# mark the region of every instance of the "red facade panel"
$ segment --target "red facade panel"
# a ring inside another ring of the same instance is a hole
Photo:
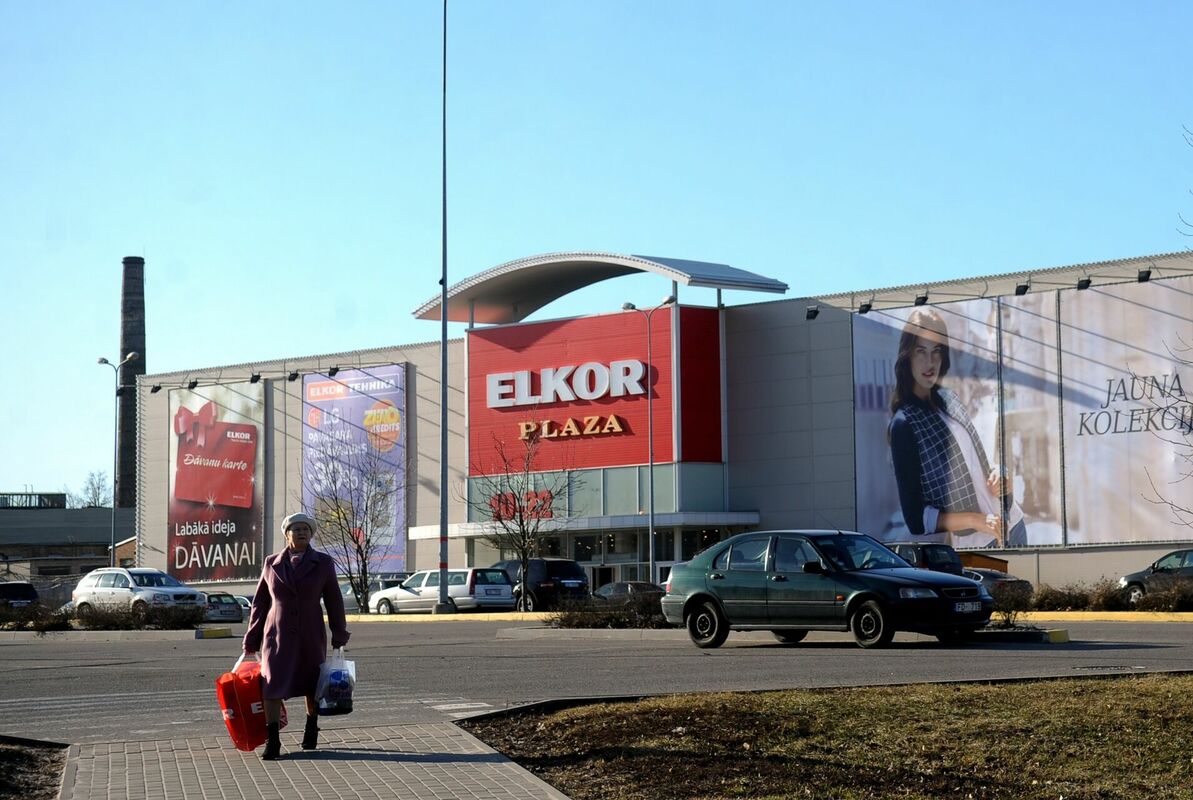
[[[522,437],[539,436],[542,440],[532,471],[639,465],[649,462],[647,442],[648,415],[647,388],[653,394],[654,460],[661,465],[675,461],[672,356],[673,313],[682,315],[680,347],[683,461],[721,461],[719,313],[714,309],[682,308],[677,310],[662,308],[650,316],[651,371],[647,376],[647,317],[640,311],[471,330],[468,335],[468,410],[469,476],[494,474],[502,470],[495,443],[504,442],[507,454],[518,458]]]
[[[722,462],[720,316],[718,309],[687,307],[680,309],[680,383],[682,462]]]
[[[471,330],[468,335],[468,407],[469,475],[482,475],[500,472],[494,441],[504,441],[508,452],[516,454],[520,437],[533,430],[543,438],[533,471],[593,468],[647,463],[647,386],[652,391],[656,464],[673,461],[672,430],[671,310],[663,309],[651,316],[652,375],[645,375],[647,320],[643,314],[634,312]]]

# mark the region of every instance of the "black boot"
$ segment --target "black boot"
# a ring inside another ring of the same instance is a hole
[[[267,740],[264,752],[262,754],[262,759],[267,761],[272,760],[276,760],[280,755],[281,746],[279,728],[279,723],[266,723],[267,736]]]
[[[317,726],[318,716],[307,715],[303,739],[301,745],[302,749],[307,750],[313,750],[317,748],[319,727]]]

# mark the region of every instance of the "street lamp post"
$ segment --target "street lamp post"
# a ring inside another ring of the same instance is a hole
[[[654,514],[655,504],[654,469],[653,402],[651,330],[651,318],[655,312],[662,308],[672,306],[676,301],[675,295],[669,295],[656,307],[649,309],[639,309],[633,303],[627,302],[623,304],[623,310],[640,312],[646,319],[647,349],[646,367],[647,385],[648,461],[648,559],[649,581],[653,583],[656,579],[656,559]]]
[[[115,543],[116,507],[117,503],[116,478],[119,465],[119,396],[121,392],[120,377],[120,368],[139,357],[138,352],[130,351],[119,364],[114,364],[104,357],[99,357],[96,363],[109,366],[113,369],[115,386],[114,397],[114,428],[112,490],[112,498],[110,532],[110,547],[109,566],[116,567]]]

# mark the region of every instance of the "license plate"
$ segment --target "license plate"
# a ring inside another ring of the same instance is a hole
[[[963,614],[979,612],[982,607],[981,603],[976,601],[972,602],[959,602],[955,604],[955,613]]]
[[[488,588],[485,592],[486,595],[493,596],[499,595],[502,593],[500,589],[492,588]]]

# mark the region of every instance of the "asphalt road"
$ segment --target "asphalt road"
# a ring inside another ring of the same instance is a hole
[[[355,623],[348,655],[357,662],[358,684],[354,714],[325,720],[325,727],[387,725],[457,718],[546,699],[724,690],[746,690],[1131,673],[1193,669],[1193,629],[1183,623],[1068,623],[1070,644],[941,644],[932,638],[900,633],[888,650],[861,650],[846,634],[814,633],[797,646],[780,646],[767,634],[733,634],[719,650],[699,650],[685,640],[637,641],[561,638],[511,639],[497,636],[519,623],[468,621]],[[106,643],[69,641],[0,641],[0,734],[71,743],[143,740],[219,734],[224,729],[212,689],[216,676],[230,668],[239,653],[239,639],[163,641],[146,639]],[[290,701],[297,722],[301,723],[302,702]]]

